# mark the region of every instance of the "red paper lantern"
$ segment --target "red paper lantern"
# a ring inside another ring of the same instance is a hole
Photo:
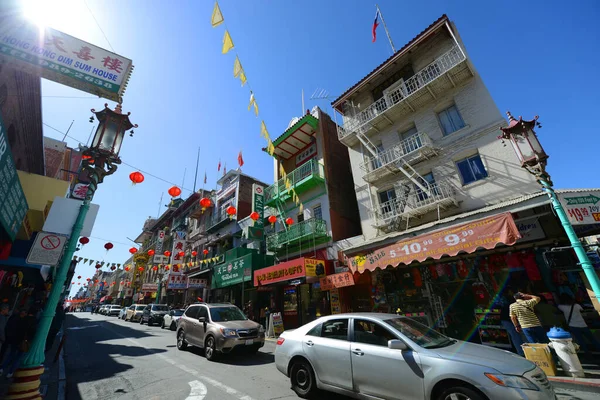
[[[89,244],[90,239],[86,237],[82,237],[79,239],[79,243],[81,243],[83,245],[87,244],[88,242]]]
[[[78,276],[77,279],[81,279],[81,276]]]
[[[294,222],[292,218],[290,217],[288,217],[285,221],[288,226],[291,226]]]
[[[137,248],[133,247],[129,249],[129,252],[132,254],[138,253],[136,252],[138,251]]]
[[[260,217],[259,213],[255,211],[251,213],[250,216],[251,219],[256,222]]]
[[[142,272],[143,270],[144,272],[144,267],[140,267],[142,266],[138,267],[138,271]]]
[[[120,285],[123,285],[125,283],[122,281],[120,281]]]
[[[152,250],[148,250],[147,254],[150,256],[153,256],[155,254],[155,250],[151,249]]]
[[[163,256],[170,257],[171,253],[171,252],[167,250],[167,252],[166,250],[163,254],[165,255]]]
[[[125,268],[124,268],[127,273],[129,271],[131,267],[129,266],[125,266]]]
[[[178,251],[178,256],[181,257],[185,256],[185,252],[184,251],[180,251],[179,253]]]
[[[201,207],[202,212],[203,212],[212,205],[212,203],[210,199],[206,197],[202,198],[199,203]]]
[[[205,256],[208,255],[209,252],[206,248],[205,250],[204,248],[203,253]]]
[[[167,266],[166,264],[165,269],[167,272],[170,268],[170,266],[168,265]]]
[[[178,272],[179,270],[179,264],[175,264],[177,265],[173,265],[173,272]]]
[[[155,271],[159,270],[158,269],[158,266],[154,265],[156,266],[153,266],[152,270]]]
[[[96,264],[95,268],[98,269],[102,268],[102,265],[98,263],[99,264]]]
[[[176,197],[180,195],[181,193],[181,189],[175,185],[168,190],[169,195],[171,195],[171,197]]]
[[[82,284],[78,282],[77,285],[81,285]]]
[[[86,278],[86,281],[90,282],[88,281],[92,280],[90,278]]]
[[[274,225],[277,220],[277,217],[274,215],[272,215],[268,217],[269,224],[270,222],[272,226],[273,225]]]
[[[191,253],[192,257],[196,257],[198,253],[196,252],[198,251],[192,251]]]
[[[73,281],[72,284],[73,285],[76,283]]]
[[[116,269],[116,265],[115,267],[114,265],[109,268],[113,271]]]
[[[113,248],[114,247],[112,243],[109,242],[105,244],[104,247],[107,251]]]
[[[131,180],[133,185],[141,183],[144,181],[144,176],[141,172],[137,172],[136,170],[136,172],[132,172],[129,176],[130,180]]]
[[[233,219],[234,216],[237,212],[236,208],[234,206],[230,206],[226,209],[226,213],[229,215],[230,219]]]

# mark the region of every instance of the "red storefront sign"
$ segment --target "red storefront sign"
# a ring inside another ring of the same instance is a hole
[[[352,286],[355,284],[353,276],[351,272],[347,271],[340,273],[331,275],[320,279],[320,286],[322,291],[330,290],[334,288],[339,288],[348,286]]]
[[[373,271],[378,268],[384,269],[388,266],[395,267],[400,264],[408,264],[414,261],[423,261],[427,259],[438,259],[445,255],[454,256],[461,252],[471,253],[480,248],[491,249],[500,243],[512,246],[521,236],[510,213],[504,213],[498,215],[447,228],[401,241],[362,255],[355,256],[349,259],[349,266],[352,271],[363,272],[367,270]]]
[[[292,260],[269,267],[254,271],[254,286],[266,285],[298,278],[305,277],[305,270],[304,266],[305,260],[304,258],[297,258],[299,259]]]

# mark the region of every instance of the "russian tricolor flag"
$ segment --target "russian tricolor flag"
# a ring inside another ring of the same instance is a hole
[[[377,9],[376,14],[373,25],[372,30],[372,42],[374,43],[376,40],[376,30],[379,25],[379,21],[380,15],[379,9]]]

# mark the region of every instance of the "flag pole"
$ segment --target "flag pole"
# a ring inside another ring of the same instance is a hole
[[[376,3],[376,7],[380,17],[381,17],[382,23],[386,32],[386,34],[390,43],[392,49],[394,54],[396,51],[396,50],[391,37],[382,14],[377,4]]]
[[[196,190],[197,176],[198,172],[198,168],[200,152],[200,146],[198,149],[197,157],[197,161],[196,165],[194,181],[193,191],[195,194]]]

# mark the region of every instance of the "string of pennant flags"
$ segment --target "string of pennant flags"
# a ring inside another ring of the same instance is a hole
[[[173,267],[194,267],[216,262],[222,259],[218,256],[216,257],[208,258],[200,260],[195,261],[185,262],[170,264],[154,264],[156,265],[148,264],[147,266],[153,269],[164,268],[168,270]],[[96,263],[97,269],[105,267],[115,270],[120,268],[123,264],[123,269],[127,272],[137,266],[133,264],[129,264],[113,263],[102,261],[98,261],[91,259],[80,257],[75,256],[72,260],[78,263],[82,261],[85,264],[91,265]]]
[[[242,88],[248,84],[250,95],[248,107],[248,111],[252,110],[257,118],[259,115],[259,107],[255,95],[248,82],[246,72],[243,67],[228,28],[224,23],[225,20],[217,0],[215,3],[211,19],[211,24],[213,28],[223,24],[225,25],[225,30],[223,38],[222,54],[228,54],[232,49],[235,53],[235,58],[233,68],[233,76],[240,80]],[[279,173],[284,182],[286,189],[291,195],[292,199],[302,213],[304,207],[299,198],[281,162],[279,168]],[[267,144],[266,151],[270,156],[274,157],[275,147],[272,141],[264,120],[261,120],[260,129],[260,136],[264,138]]]

